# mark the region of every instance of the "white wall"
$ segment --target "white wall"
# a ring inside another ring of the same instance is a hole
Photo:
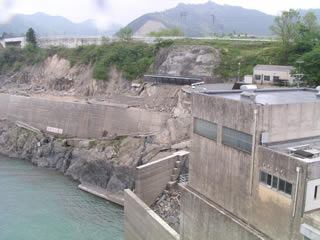
[[[315,179],[317,180],[308,181],[307,185],[306,198],[305,208],[305,212],[317,209],[320,209],[320,179]],[[314,199],[315,189],[316,186],[318,186],[317,195],[317,199]]]
[[[258,83],[261,83],[261,81],[257,80],[255,80],[255,75],[271,76],[270,77],[270,81],[263,81],[264,84],[273,84],[273,78],[274,76],[278,76],[281,80],[288,80],[290,85],[294,83],[294,76],[293,78],[290,74],[290,71],[276,71],[258,70],[254,70],[253,76],[253,80]]]

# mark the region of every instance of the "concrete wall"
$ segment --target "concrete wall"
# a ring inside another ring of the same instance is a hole
[[[173,173],[173,169],[176,168],[176,162],[180,161],[181,167],[186,159],[187,160],[189,156],[189,152],[181,151],[162,159],[140,166],[136,168],[136,179],[135,194],[148,205],[153,204],[157,197],[164,191],[166,187],[168,182],[171,181],[171,177]]]
[[[246,221],[248,220],[248,208],[251,167],[251,154],[243,151],[238,150],[227,145],[222,144],[222,128],[223,126],[247,133],[253,135],[253,113],[256,105],[254,105],[222,98],[214,97],[207,95],[197,94],[193,96],[193,116],[205,120],[216,123],[218,128],[218,137],[216,141],[203,137],[194,133],[193,135],[191,159],[189,164],[190,168],[189,179],[189,186],[234,214]]]
[[[134,193],[129,190],[125,190],[125,202],[124,235],[124,239],[127,240],[179,240],[179,235],[141,200]]]
[[[313,103],[285,104],[277,105],[273,105],[265,106],[261,107],[262,112],[259,124],[260,131],[265,131],[269,133],[269,142],[277,142],[291,140],[316,136],[320,135],[320,102],[315,102]]]
[[[307,211],[311,211],[316,209],[320,209],[320,179],[318,179],[316,180],[308,181],[307,184],[306,196],[305,207],[305,212]],[[315,196],[315,187],[318,186],[318,189],[316,199]]]
[[[193,94],[193,116],[205,120],[216,123],[218,131],[217,140],[211,140],[194,133],[193,138],[192,150],[190,159],[189,188],[197,192],[251,226],[274,239],[281,240],[302,239],[299,229],[304,208],[305,186],[307,174],[309,172],[307,164],[294,158],[271,150],[260,145],[261,132],[265,131],[269,133],[269,141],[273,142],[290,140],[300,138],[320,135],[320,105],[312,103],[302,104],[259,106],[214,96],[199,94]],[[235,149],[222,143],[222,130],[223,126],[253,135],[256,133],[254,151],[249,153]],[[292,194],[289,196],[259,183],[259,172],[260,168],[292,183]],[[208,211],[196,206],[202,202],[198,199],[194,199],[194,206],[187,206],[190,210],[186,215],[194,214],[194,221],[201,221],[204,226],[194,227],[195,232],[206,231],[211,222],[202,221],[201,215]],[[297,166],[302,169],[299,179],[298,191],[295,212],[294,210],[297,171]],[[257,110],[256,132],[254,130],[254,110]],[[319,171],[311,171],[313,177],[318,176]],[[205,237],[201,238],[191,237],[185,239],[210,239]],[[191,221],[187,228],[191,225]]]
[[[301,216],[303,212],[303,206],[305,191],[305,182],[307,171],[307,164],[304,163],[298,160],[261,146],[258,146],[256,154],[253,191],[253,196],[251,204],[252,209],[250,219],[250,224],[256,228],[269,235],[273,239],[283,240],[294,239],[303,239],[299,232]],[[260,169],[272,174],[292,183],[292,194],[290,196],[259,183],[259,171]],[[296,205],[296,210],[293,217],[293,212],[295,200],[295,193],[297,185],[296,180],[297,176],[296,167],[301,167]]]
[[[212,240],[210,239],[219,240],[256,240],[267,239],[250,227],[226,212],[222,210],[204,197],[194,192],[187,188],[182,188],[181,205],[181,214],[180,225],[181,223],[180,231],[181,239],[186,240]]]
[[[21,121],[26,123],[41,130],[46,131],[48,127],[55,128],[62,130],[63,134],[68,136],[84,138],[98,138],[103,136],[103,132],[106,131],[111,135],[151,134],[157,133],[162,128],[170,115],[164,113],[152,112],[143,109],[133,108],[127,108],[95,104],[88,104],[64,102],[40,99],[28,97],[0,94],[0,117],[6,117],[12,121]]]

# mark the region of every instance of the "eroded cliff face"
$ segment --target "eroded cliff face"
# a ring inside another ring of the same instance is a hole
[[[153,66],[153,72],[157,74],[174,76],[195,77],[200,78],[207,82],[219,82],[219,76],[214,75],[214,69],[219,66],[220,60],[220,55],[218,50],[212,47],[206,46],[172,46],[172,47],[161,49],[158,54],[156,58],[155,62]]]
[[[92,76],[92,65],[79,65],[71,66],[69,61],[56,55],[53,56],[48,58],[42,63],[31,66],[26,66],[16,73],[0,76],[0,87],[5,91],[18,91],[26,93],[37,93],[44,92],[75,96],[83,97],[94,96],[100,96],[111,97],[115,95],[123,93],[129,90],[131,86],[131,82],[122,77],[121,73],[117,71],[115,67],[112,67],[109,73],[110,78],[108,81],[95,79]]]

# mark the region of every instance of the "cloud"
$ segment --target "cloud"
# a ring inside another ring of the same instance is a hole
[[[4,24],[11,20],[12,14],[10,12],[11,7],[13,6],[14,2],[13,0],[0,0],[0,24]]]

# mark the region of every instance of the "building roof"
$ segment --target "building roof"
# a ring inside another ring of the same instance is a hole
[[[290,156],[304,162],[308,163],[319,162],[320,160],[320,137],[315,137],[313,138],[299,139],[292,141],[287,141],[273,144],[266,146],[269,148],[277,152],[279,152],[285,155]]]
[[[251,92],[255,94],[255,101],[253,104],[265,105],[268,104],[272,105],[281,104],[290,104],[301,103],[316,102],[320,102],[320,97],[317,96],[318,91],[314,89],[304,88],[274,88],[272,89],[258,89]],[[242,90],[235,90],[231,91],[203,91],[199,93],[215,96],[238,101],[243,101],[241,97]]]
[[[254,68],[254,70],[272,71],[275,71],[280,72],[278,71],[285,72],[289,72],[295,69],[294,68],[293,66],[289,66],[273,65],[256,65]]]

